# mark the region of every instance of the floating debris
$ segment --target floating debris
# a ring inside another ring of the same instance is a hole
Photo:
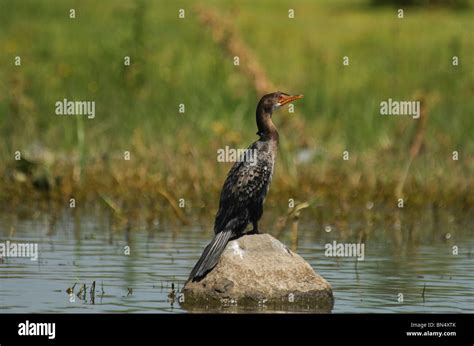
[[[175,301],[176,295],[175,286],[173,282],[171,285],[171,290],[169,294],[168,293],[168,298],[171,305],[172,307]]]
[[[74,293],[74,289],[77,283],[77,280],[72,287],[68,287],[66,291],[68,295],[72,295]]]

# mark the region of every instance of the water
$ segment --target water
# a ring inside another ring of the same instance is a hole
[[[180,289],[210,237],[205,227],[173,227],[161,230],[115,230],[100,217],[81,219],[80,229],[72,219],[64,216],[52,228],[47,218],[22,219],[0,215],[0,241],[39,243],[39,257],[37,261],[24,258],[6,258],[0,261],[0,312],[166,312],[185,312],[177,302],[172,303],[168,297],[173,282],[176,290]],[[351,242],[351,237],[335,228],[330,232],[309,223],[300,225],[297,252],[309,262],[315,270],[331,283],[335,297],[334,313],[402,313],[416,312],[439,313],[474,312],[474,234],[472,223],[462,226],[462,232],[452,225],[449,235],[432,230],[422,230],[415,240],[402,239],[398,246],[395,228],[382,229],[375,227],[365,242],[365,260],[357,262],[355,258],[333,258],[325,256],[325,244],[334,240]],[[90,290],[92,281],[96,281],[95,302],[91,302]],[[83,284],[86,284],[86,297],[76,295]],[[452,255],[453,245],[459,246],[459,255]],[[73,296],[65,291],[76,283]],[[290,245],[291,241],[288,236],[280,240]],[[126,246],[130,246],[130,255],[125,255]],[[263,306],[260,311],[269,311]]]

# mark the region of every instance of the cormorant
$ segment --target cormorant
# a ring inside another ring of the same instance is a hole
[[[254,228],[246,234],[258,234],[258,222],[263,212],[263,204],[271,182],[279,139],[278,131],[272,121],[272,114],[274,110],[288,103],[303,97],[303,95],[292,96],[282,92],[275,92],[263,96],[257,105],[256,117],[259,139],[248,147],[246,152],[256,153],[256,157],[252,160],[245,160],[239,159],[232,167],[225,181],[220,197],[219,209],[215,218],[214,231],[215,235],[212,241],[207,246],[197,263],[191,272],[188,280],[196,281],[204,277],[217,263],[221,254],[229,240],[237,238],[241,236],[250,222]],[[247,158],[252,155],[243,155]]]

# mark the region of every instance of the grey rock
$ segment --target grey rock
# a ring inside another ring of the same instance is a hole
[[[230,307],[236,310],[261,310],[330,312],[333,306],[334,300],[330,284],[313,270],[311,266],[300,256],[292,251],[272,236],[267,234],[246,235],[228,243],[216,267],[198,282],[187,282],[182,291],[184,299],[181,303],[182,307],[191,311],[212,311]]]

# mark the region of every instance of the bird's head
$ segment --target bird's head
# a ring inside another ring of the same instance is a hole
[[[262,108],[266,112],[271,114],[274,110],[295,100],[303,98],[303,95],[290,95],[283,92],[278,91],[278,92],[271,93],[263,96],[260,101],[258,108]]]

